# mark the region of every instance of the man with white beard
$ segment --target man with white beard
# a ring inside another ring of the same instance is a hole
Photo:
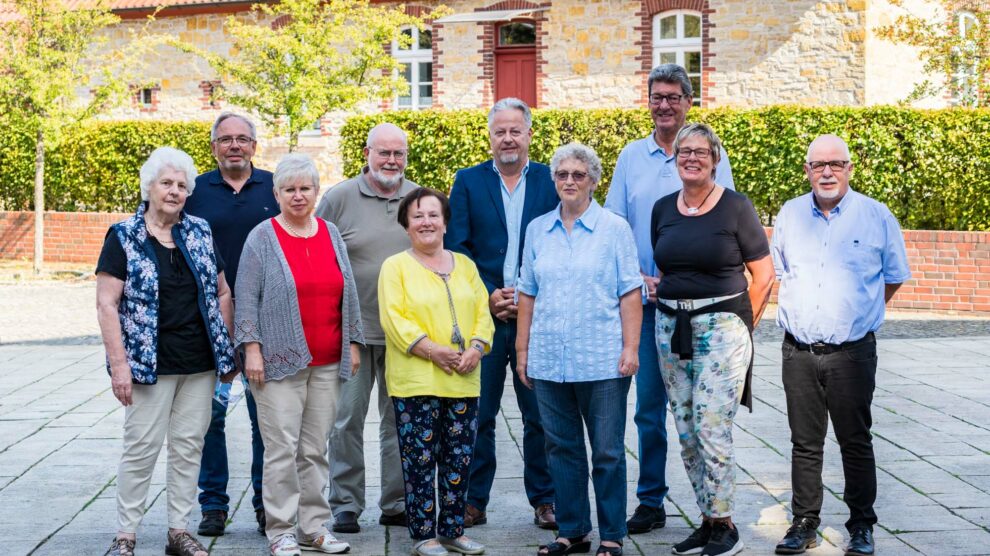
[[[378,405],[381,421],[379,426],[381,469],[380,524],[405,527],[406,523],[404,486],[393,409],[385,384],[385,338],[380,324],[377,291],[380,268],[385,259],[410,247],[409,236],[397,221],[398,206],[405,195],[420,186],[404,178],[408,155],[407,134],[394,124],[384,123],[376,126],[369,132],[364,152],[367,163],[359,175],[331,187],[317,206],[316,215],[335,224],[344,239],[356,282],[367,345],[361,348],[361,366],[356,376],[341,385],[336,420],[330,436],[330,477],[329,500],[335,519],[332,531],[340,533],[356,533],[360,531],[358,519],[365,508],[365,473],[363,432],[373,386],[378,382]]]

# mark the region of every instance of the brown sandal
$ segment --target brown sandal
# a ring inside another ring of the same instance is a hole
[[[208,553],[207,549],[195,538],[187,532],[184,531],[173,536],[170,532],[168,536],[168,541],[165,550],[165,554],[172,556],[195,556],[197,552],[201,552]]]
[[[131,539],[115,538],[106,552],[105,552],[104,556],[134,556],[136,541]]]

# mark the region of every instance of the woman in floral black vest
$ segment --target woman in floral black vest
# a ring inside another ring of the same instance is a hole
[[[206,548],[187,532],[188,519],[194,504],[204,436],[209,424],[216,375],[229,382],[234,376],[233,350],[228,330],[232,323],[231,297],[208,223],[182,212],[187,197],[192,194],[197,173],[190,155],[169,147],[156,148],[140,170],[142,202],[134,216],[109,228],[97,267],[97,308],[113,393],[125,408],[123,448],[118,475],[118,532],[106,555],[133,556],[136,532],[142,518],[155,463],[167,434],[168,440],[167,496],[169,531],[165,554],[180,556],[207,556]]]

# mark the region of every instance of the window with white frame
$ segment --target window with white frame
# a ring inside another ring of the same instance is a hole
[[[971,12],[958,12],[955,19],[959,36],[962,40],[959,47],[958,57],[960,61],[956,68],[953,76],[955,97],[953,100],[955,104],[971,106],[977,105],[979,101],[979,88],[976,82],[978,78],[977,65],[977,60],[979,56],[979,49],[975,38],[976,28],[979,24],[977,17]]]
[[[700,12],[685,10],[674,10],[662,12],[654,16],[652,29],[653,43],[653,66],[668,63],[675,63],[685,68],[692,85],[694,104],[699,106],[702,95],[701,86],[702,64],[702,18]]]
[[[399,45],[397,40],[393,45],[393,55],[397,61],[403,65],[400,74],[405,81],[409,85],[409,89],[396,98],[395,106],[400,109],[411,109],[415,110],[429,108],[432,104],[433,89],[432,76],[433,67],[432,44],[432,32],[428,29],[420,30],[414,27],[405,29],[401,32],[412,40],[408,45]]]

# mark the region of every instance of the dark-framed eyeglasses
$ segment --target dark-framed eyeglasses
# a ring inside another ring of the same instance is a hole
[[[558,171],[553,175],[557,181],[564,182],[571,178],[576,182],[580,182],[584,180],[589,174],[585,172],[575,171],[571,172],[565,171]]]
[[[674,105],[678,103],[683,99],[687,97],[687,95],[677,94],[670,94],[666,95],[660,94],[651,94],[649,97],[649,101],[650,105],[659,106],[665,99],[669,105]]]
[[[246,136],[222,136],[214,140],[220,146],[226,148],[235,143],[240,147],[245,147],[255,142],[254,138]]]
[[[679,148],[677,152],[677,157],[683,159],[690,158],[692,155],[700,159],[707,158],[712,154],[712,150],[708,148]]]
[[[807,163],[811,170],[816,173],[820,173],[823,172],[826,166],[830,167],[833,172],[839,172],[849,167],[850,161],[846,160],[833,160],[831,161],[810,161]]]
[[[387,160],[394,157],[395,161],[400,161],[405,159],[407,155],[407,151],[403,150],[382,150],[374,149],[375,154],[385,160]]]

